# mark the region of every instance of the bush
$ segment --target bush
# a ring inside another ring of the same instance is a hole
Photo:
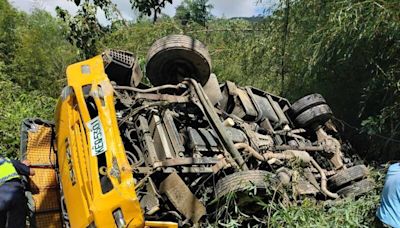
[[[46,119],[53,119],[55,105],[57,101],[53,98],[45,96],[38,91],[26,92],[19,86],[8,80],[3,80],[6,75],[0,73],[0,78],[4,78],[0,82],[0,154],[11,157],[18,157],[20,140],[19,138],[20,132],[20,126],[23,119],[31,117],[38,117]]]

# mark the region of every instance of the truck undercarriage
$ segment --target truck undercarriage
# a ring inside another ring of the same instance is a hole
[[[331,199],[361,194],[371,189],[374,184],[367,178],[368,170],[364,165],[354,165],[341,142],[333,121],[334,117],[324,98],[319,94],[311,94],[291,104],[288,100],[253,87],[241,87],[230,81],[219,84],[215,74],[207,75],[207,81],[200,73],[194,74],[190,67],[183,67],[182,53],[173,53],[178,51],[186,53],[197,51],[197,56],[203,56],[202,62],[193,56],[183,59],[189,62],[198,62],[199,73],[209,59],[202,46],[195,41],[192,49],[186,50],[184,45],[173,45],[184,43],[187,37],[178,35],[164,38],[154,43],[148,55],[147,76],[155,87],[137,86],[118,83],[114,83],[115,102],[118,124],[128,159],[132,168],[136,184],[136,190],[146,217],[157,220],[166,218],[178,222],[182,225],[193,225],[205,218],[212,221],[219,210],[216,201],[223,201],[229,194],[242,192],[252,186],[258,189],[258,195],[268,197],[264,189],[272,188],[281,193],[282,197],[288,197],[282,189],[291,189],[292,196],[307,197],[311,196],[320,199]],[[161,64],[157,78],[148,68],[153,67],[154,63]],[[165,63],[156,62],[160,58],[157,53],[165,59]],[[357,184],[365,188],[357,188]],[[167,64],[172,70],[162,64]]]

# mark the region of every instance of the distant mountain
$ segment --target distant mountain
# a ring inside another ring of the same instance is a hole
[[[245,20],[251,22],[259,22],[263,20],[264,18],[265,20],[265,17],[260,15],[259,16],[245,17],[233,17],[229,19],[232,20]]]

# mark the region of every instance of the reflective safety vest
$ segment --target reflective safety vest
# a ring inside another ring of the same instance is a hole
[[[20,177],[15,168],[9,159],[0,157],[0,186],[4,184],[6,182],[12,179],[18,178],[19,179]]]

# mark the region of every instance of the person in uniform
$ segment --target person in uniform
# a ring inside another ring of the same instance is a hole
[[[391,227],[400,228],[400,163],[396,163],[389,166],[381,196],[381,202],[379,207],[376,213],[376,215],[382,223],[383,227]]]
[[[24,187],[21,180],[22,180],[20,175],[30,176],[34,176],[34,170],[29,167],[30,163],[26,160],[21,162],[16,160],[6,158],[0,155],[0,228],[21,228],[25,227],[26,223],[27,205],[27,201],[25,196]]]

